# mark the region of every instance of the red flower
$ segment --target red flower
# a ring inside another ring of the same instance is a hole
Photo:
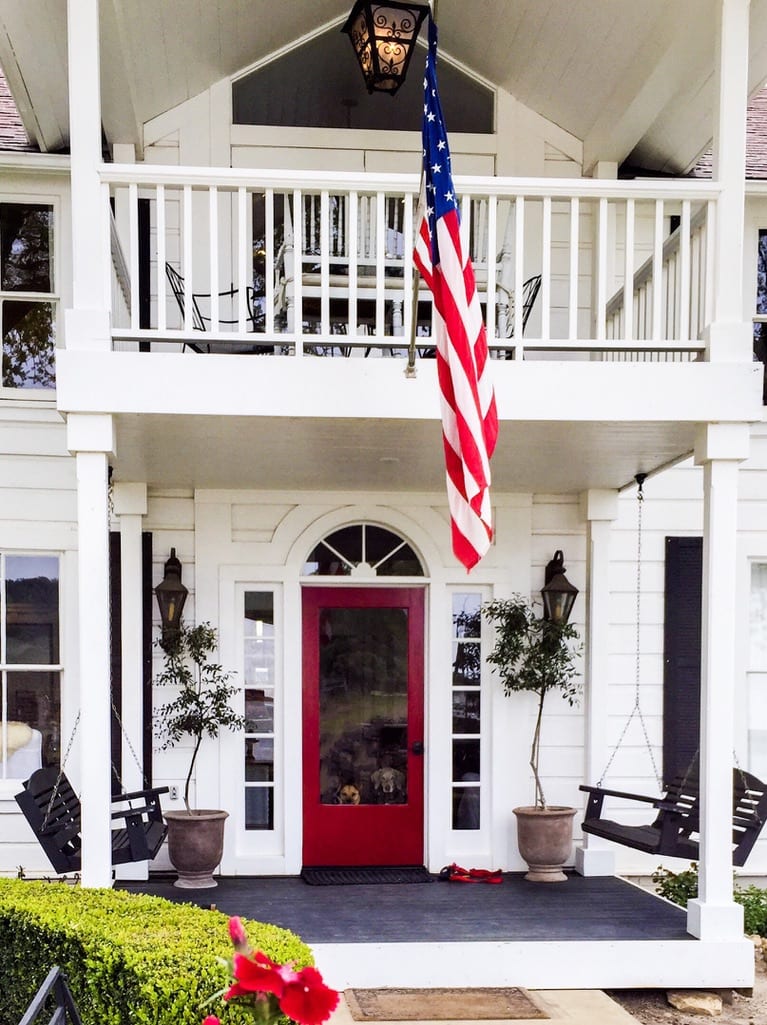
[[[246,934],[240,918],[236,917],[230,917],[228,925],[230,937],[236,951],[240,953],[247,953],[249,948]]]
[[[219,1018],[213,1015],[209,1015],[203,1020],[202,1025],[221,1025]]]
[[[224,995],[224,999],[255,993],[273,993],[277,998],[281,998],[284,988],[284,982],[280,972],[280,966],[271,961],[263,952],[257,951],[250,957],[235,953],[233,961],[235,982]]]
[[[324,984],[320,973],[314,967],[305,967],[298,975],[297,980],[286,984],[280,1002],[282,1012],[301,1025],[322,1025],[330,1016],[339,1003],[339,994]]]

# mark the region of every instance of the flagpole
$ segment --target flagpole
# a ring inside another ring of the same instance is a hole
[[[418,314],[418,298],[420,278],[420,273],[417,267],[414,267],[412,285],[412,309],[410,329],[410,337],[408,351],[408,360],[405,372],[406,378],[415,378],[417,374],[416,365],[416,338]],[[438,0],[430,0],[431,10],[431,16],[436,25],[437,18]],[[424,170],[422,165],[418,196],[422,196],[424,181]]]

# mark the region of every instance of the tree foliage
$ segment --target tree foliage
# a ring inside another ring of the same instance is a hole
[[[530,759],[535,782],[535,806],[546,808],[546,802],[539,775],[540,738],[544,698],[549,691],[558,690],[571,706],[577,703],[581,689],[576,663],[581,648],[571,644],[579,637],[576,630],[571,624],[561,624],[539,617],[532,606],[518,594],[506,599],[483,603],[482,614],[496,627],[495,645],[486,660],[496,669],[507,696],[521,691],[535,693],[538,698],[538,709]]]
[[[232,674],[224,671],[221,665],[210,660],[209,656],[217,649],[217,637],[215,629],[207,622],[191,628],[182,625],[177,643],[166,650],[163,668],[155,680],[158,685],[178,688],[177,696],[160,707],[155,714],[155,733],[162,741],[161,750],[174,746],[185,736],[192,737],[194,744],[184,790],[184,800],[188,811],[190,782],[203,737],[217,738],[221,729],[243,729],[246,720],[231,707],[231,699],[240,689],[229,682]]]

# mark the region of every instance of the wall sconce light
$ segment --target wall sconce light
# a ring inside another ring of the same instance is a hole
[[[182,611],[189,591],[181,582],[182,566],[176,555],[176,548],[171,548],[170,558],[165,563],[163,580],[156,586],[155,591],[161,617],[162,629],[161,646],[167,652],[174,648],[178,640],[180,632]]]
[[[384,92],[394,95],[404,82],[408,66],[422,22],[431,10],[428,4],[408,3],[397,0],[375,3],[368,0],[357,0],[341,31],[349,35],[369,93]]]
[[[568,623],[578,591],[567,579],[565,575],[564,559],[562,550],[557,550],[545,570],[545,582],[541,592],[544,608],[544,618],[562,627]]]

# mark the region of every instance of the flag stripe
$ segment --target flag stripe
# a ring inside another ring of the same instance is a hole
[[[424,83],[424,187],[419,205],[414,260],[435,301],[434,323],[441,402],[448,499],[454,555],[470,570],[487,551],[492,540],[492,523],[489,491],[491,479],[489,462],[498,438],[498,422],[494,394],[489,375],[486,333],[472,265],[465,247],[450,168],[450,155],[436,80],[437,38],[436,25],[429,21],[429,46]]]

